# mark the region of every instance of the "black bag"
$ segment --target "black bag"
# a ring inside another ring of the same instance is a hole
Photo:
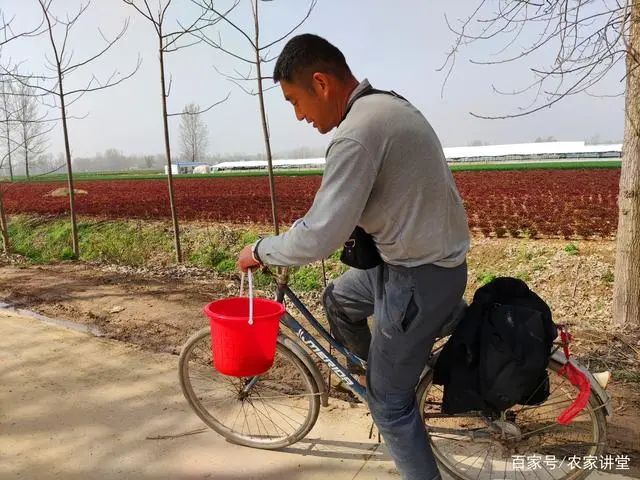
[[[490,311],[481,330],[482,346],[480,361],[480,391],[489,409],[494,412],[504,411],[516,404],[525,405],[533,405],[544,402],[550,394],[548,377],[546,369],[548,364],[551,347],[545,331],[545,320],[541,311],[519,305],[506,305],[496,304]]]
[[[534,405],[544,402],[550,394],[549,381],[546,369],[557,332],[549,306],[521,280],[509,277],[499,277],[476,291],[472,302],[458,326],[438,357],[434,371],[434,384],[444,385],[442,412],[449,414],[461,413],[473,410],[496,414],[515,405]]]
[[[340,259],[346,265],[359,269],[368,269],[373,268],[383,263],[372,236],[361,227],[357,226],[354,230],[349,238],[344,244]],[[375,89],[371,87],[362,91],[354,97],[348,106],[343,116],[342,121],[346,117],[356,100],[364,96],[372,94],[388,94],[406,100],[405,98],[393,91],[387,91]]]
[[[365,230],[358,226],[355,229],[348,240],[344,243],[344,247],[341,254],[340,259],[343,263],[349,266],[360,269],[369,269],[377,266],[382,263],[382,259],[379,254],[373,238]]]

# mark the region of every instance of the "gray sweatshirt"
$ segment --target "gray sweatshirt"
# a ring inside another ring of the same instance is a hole
[[[326,151],[326,162],[321,185],[308,212],[289,230],[279,235],[261,239],[256,246],[256,254],[264,264],[279,266],[303,265],[325,258],[342,246],[357,225],[372,235],[382,258],[386,263],[411,267],[429,263],[444,267],[455,267],[463,262],[470,246],[467,216],[437,135],[420,111],[408,102],[387,94],[372,94],[358,99],[337,129]],[[365,78],[349,98],[349,104],[356,93],[370,85]]]

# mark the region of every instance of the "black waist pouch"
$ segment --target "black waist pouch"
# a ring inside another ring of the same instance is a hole
[[[343,263],[354,268],[366,270],[377,266],[382,263],[382,259],[379,254],[372,236],[359,226],[357,226],[349,238],[344,244],[340,259]]]

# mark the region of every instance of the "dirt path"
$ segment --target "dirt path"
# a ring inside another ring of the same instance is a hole
[[[97,269],[85,264],[62,263],[57,265],[0,268],[0,296],[2,300],[18,308],[30,309],[53,318],[69,320],[94,326],[106,337],[134,343],[154,351],[173,353],[178,353],[181,345],[192,333],[208,323],[201,309],[211,298],[226,295],[226,283],[212,278],[186,281],[175,279],[151,279],[146,276],[124,274]]]
[[[228,295],[236,295],[239,284],[228,279],[222,279],[210,273],[196,271],[188,272],[178,269],[160,272],[156,275],[148,271],[143,274],[110,268],[100,268],[80,263],[62,263],[55,265],[38,266],[8,265],[0,266],[0,301],[8,303],[15,307],[31,310],[55,319],[68,320],[95,327],[105,337],[132,343],[151,351],[177,354],[185,341],[193,332],[208,324],[201,308],[209,301]],[[631,475],[640,478],[640,395],[638,383],[615,381],[609,387],[616,413],[609,421],[609,453],[630,455],[633,469]],[[583,349],[595,349],[582,354],[595,356],[600,345],[594,341],[584,341]],[[318,306],[311,295],[308,299],[316,313]]]
[[[160,480],[168,479],[269,480],[291,479],[306,480],[332,478],[336,480],[397,480],[399,476],[383,445],[368,437],[370,419],[364,406],[353,408],[346,403],[333,400],[305,439],[277,452],[246,448],[230,443],[205,425],[193,412],[184,398],[177,379],[177,360],[173,355],[154,353],[117,341],[88,337],[83,333],[0,311],[0,410],[0,479],[119,480],[123,479]]]

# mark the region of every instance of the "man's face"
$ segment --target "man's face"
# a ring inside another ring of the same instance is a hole
[[[336,126],[334,107],[332,101],[331,89],[329,87],[329,83],[320,78],[316,78],[317,73],[312,80],[310,85],[306,86],[284,81],[280,82],[285,99],[293,105],[297,119],[301,121],[305,120],[313,125],[321,134],[325,134]]]

